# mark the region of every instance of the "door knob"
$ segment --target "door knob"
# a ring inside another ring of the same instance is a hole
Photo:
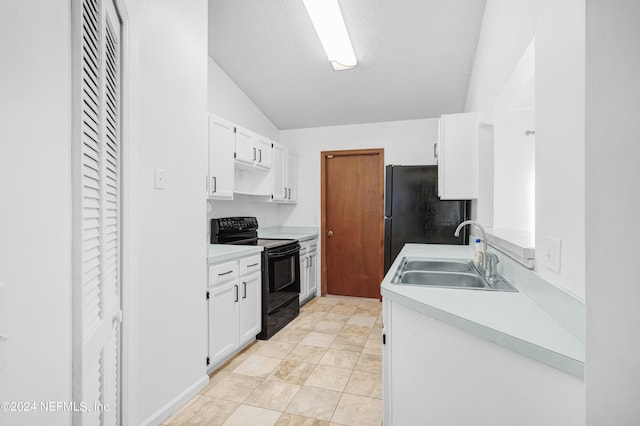
[[[328,231],[327,235],[330,237],[333,236],[333,231]]]

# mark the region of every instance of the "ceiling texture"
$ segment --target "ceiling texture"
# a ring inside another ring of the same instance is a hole
[[[463,111],[484,12],[485,0],[340,0],[340,4],[358,62],[357,68],[344,71],[333,71],[301,0],[209,0],[209,55],[279,129],[290,129],[437,117],[443,114]]]

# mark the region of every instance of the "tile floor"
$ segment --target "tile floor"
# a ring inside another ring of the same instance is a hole
[[[299,316],[268,341],[257,341],[211,375],[209,385],[163,424],[167,425],[349,425],[380,425],[382,421],[382,333],[381,304],[378,300],[329,296],[312,300],[302,308]]]

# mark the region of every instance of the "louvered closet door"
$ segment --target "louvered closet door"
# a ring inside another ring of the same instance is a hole
[[[116,425],[120,423],[121,306],[121,69],[120,22],[111,0],[81,0],[79,60],[81,66],[79,87],[80,131],[74,146],[77,172],[74,177],[78,192],[75,199],[76,229],[74,243],[74,321],[73,400],[81,410],[74,413],[74,424],[91,425]]]

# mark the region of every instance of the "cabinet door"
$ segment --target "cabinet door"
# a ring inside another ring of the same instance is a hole
[[[239,334],[239,343],[240,345],[254,338],[261,330],[261,275],[259,271],[248,275],[240,277],[239,290],[239,302],[240,307],[239,320],[240,327]]]
[[[257,149],[256,144],[257,135],[249,130],[240,127],[236,127],[235,142],[235,159],[236,161],[252,165],[257,158]]]
[[[480,113],[464,113],[443,115],[440,122],[439,159],[438,158],[439,190],[440,198],[450,200],[472,199],[477,198],[478,188],[478,150]]]
[[[272,154],[272,168],[271,172],[273,177],[273,188],[272,193],[274,201],[284,201],[286,196],[288,195],[286,189],[287,181],[286,183],[285,163],[287,159],[287,151],[281,144],[274,143]]]
[[[209,292],[209,353],[211,365],[233,352],[238,347],[238,325],[239,287],[237,282],[232,282],[221,286],[210,288]]]
[[[271,158],[272,146],[272,141],[263,137],[258,135],[257,138],[257,156],[255,164],[256,166],[268,169],[271,168],[272,162]]]
[[[297,179],[297,155],[288,151],[287,156],[287,165],[286,169],[287,179],[287,185],[286,185],[288,193],[287,196],[287,201],[293,202],[297,201],[297,192],[298,188]]]
[[[310,297],[315,297],[317,290],[317,262],[318,256],[317,252],[309,254],[308,258],[307,281],[307,285],[308,293]]]
[[[235,148],[235,137],[233,124],[216,116],[209,115],[209,162],[208,191],[208,197],[216,199],[233,199],[234,177],[234,168],[233,155]]]

